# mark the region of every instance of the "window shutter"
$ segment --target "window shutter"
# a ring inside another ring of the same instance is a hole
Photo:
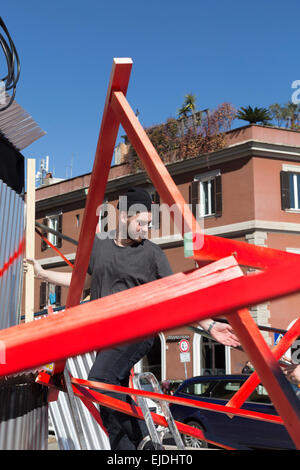
[[[61,286],[55,286],[55,302],[56,306],[61,306]]]
[[[198,218],[197,209],[197,204],[199,204],[199,181],[193,181],[190,186],[189,189],[189,204],[191,205],[192,211],[193,214],[196,219]]]
[[[42,282],[40,286],[40,308],[43,309],[47,304],[46,292],[47,290],[47,284],[46,282]]]
[[[48,246],[46,242],[42,239],[41,240],[41,251],[45,251],[46,250]],[[43,225],[48,226],[48,219],[46,218],[44,218],[42,222]],[[48,233],[44,230],[42,230],[42,235],[46,238],[48,238]]]
[[[215,213],[216,217],[220,217],[222,214],[222,186],[221,175],[220,175],[215,178]]]
[[[160,196],[158,192],[156,191],[155,191],[152,197],[153,202],[158,208],[156,207],[154,211],[152,211],[152,225],[153,229],[157,230],[160,228],[161,220],[161,213],[159,209],[160,203]]]
[[[62,233],[62,215],[61,213],[58,217],[58,232]],[[58,237],[57,240],[57,248],[60,248],[62,245],[62,238]]]
[[[285,171],[281,171],[280,173],[281,191],[281,204],[282,210],[289,209],[290,207],[290,194],[289,177],[290,173]]]

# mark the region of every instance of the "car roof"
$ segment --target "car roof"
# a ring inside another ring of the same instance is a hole
[[[206,381],[230,380],[244,380],[248,378],[250,374],[230,374],[226,375],[205,375],[192,377],[187,379],[182,382],[180,386],[191,382]]]

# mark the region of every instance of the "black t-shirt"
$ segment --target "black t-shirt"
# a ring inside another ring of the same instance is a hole
[[[147,239],[129,246],[123,247],[117,246],[112,238],[102,238],[96,235],[94,242],[88,270],[88,273],[92,276],[91,287],[91,301],[99,298],[137,286],[141,285],[166,276],[173,274],[172,270],[164,253],[161,248]]]

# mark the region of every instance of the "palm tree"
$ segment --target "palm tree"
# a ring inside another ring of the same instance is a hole
[[[178,111],[178,117],[187,117],[189,113],[190,114],[194,114],[196,107],[195,102],[196,104],[196,97],[194,94],[190,93],[185,95],[184,103]]]
[[[295,125],[297,120],[298,118],[299,120],[299,108],[297,104],[290,102],[285,106],[287,119],[289,120],[290,128],[292,129],[296,127]]]
[[[267,108],[259,108],[257,107],[253,108],[250,106],[246,107],[241,107],[236,116],[236,118],[247,121],[251,124],[261,123],[263,124],[267,124],[271,120],[271,116]]]
[[[274,118],[277,122],[278,127],[281,127],[282,123],[285,119],[284,112],[284,108],[280,104],[276,103],[269,105],[269,112],[273,120]]]

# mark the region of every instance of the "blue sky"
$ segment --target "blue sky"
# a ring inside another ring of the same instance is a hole
[[[246,2],[235,0],[192,0],[180,1],[176,0],[128,1],[87,0],[83,2],[67,0],[12,0],[2,5],[0,13],[15,43],[21,62],[21,73],[16,99],[33,117],[47,134],[22,152],[26,157],[40,159],[50,155],[50,170],[54,170],[56,178],[70,176],[70,165],[73,157],[72,176],[90,172],[92,168],[105,98],[113,57],[131,57],[134,63],[127,97],[133,109],[140,112],[139,120],[145,127],[165,121],[169,117],[175,117],[186,93],[194,93],[197,97],[197,109],[212,108],[225,101],[237,106],[267,106],[275,102],[283,104],[291,99],[293,80],[300,80],[300,30],[299,26],[300,12],[299,0],[265,0]],[[0,49],[0,73],[4,76],[4,57]],[[243,123],[236,120],[235,126]]]

